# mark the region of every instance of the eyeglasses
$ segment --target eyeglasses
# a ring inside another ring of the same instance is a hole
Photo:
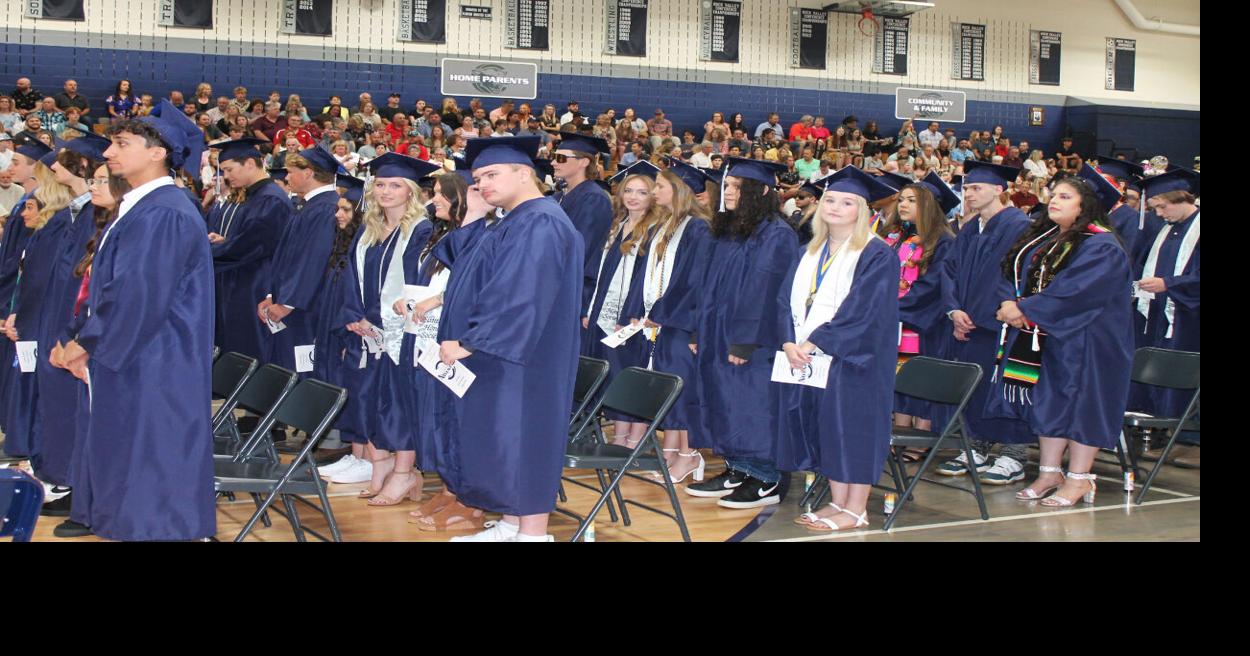
[[[86,183],[89,188],[100,187],[106,187],[109,183],[109,178],[90,178],[86,180]]]
[[[569,155],[561,153],[556,153],[552,159],[557,163],[567,163],[571,159],[585,159],[580,155]]]

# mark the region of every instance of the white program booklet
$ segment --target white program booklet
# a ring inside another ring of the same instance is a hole
[[[314,369],[314,353],[315,345],[298,345],[294,347],[294,356],[296,369],[297,373],[311,373]]]
[[[828,355],[814,354],[810,363],[799,369],[792,368],[788,359],[783,351],[778,351],[775,356],[771,379],[774,382],[803,385],[824,389],[827,385],[832,358]]]
[[[462,363],[458,362],[450,366],[443,363],[439,357],[439,348],[429,348],[421,352],[418,358],[418,364],[432,375],[459,397],[463,397],[476,378],[475,374]]]
[[[38,345],[37,341],[17,341],[16,348],[18,361],[20,372],[25,373],[31,373],[35,371],[37,363],[38,351]]]
[[[615,332],[600,340],[604,344],[613,349],[617,348],[643,329],[644,327],[643,323],[639,322],[638,324],[626,325]]]

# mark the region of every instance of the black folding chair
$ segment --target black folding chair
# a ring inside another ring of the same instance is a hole
[[[900,493],[895,509],[885,521],[883,529],[888,532],[909,501],[924,472],[931,466],[945,440],[958,440],[968,462],[974,462],[971,443],[966,433],[963,412],[983,374],[980,365],[921,356],[912,358],[902,366],[896,378],[895,392],[930,402],[956,406],[954,414],[940,433],[893,425],[891,439],[891,457],[896,480],[900,477],[907,483],[905,490]],[[928,452],[914,476],[907,478],[905,466],[901,458],[902,448],[928,448]],[[988,520],[989,516],[980,482],[977,476],[973,475],[973,494],[977,500],[982,520]],[[966,488],[938,481],[923,479],[930,482],[966,492]]]
[[[252,375],[233,401],[229,412],[225,412],[219,425],[215,420],[214,457],[218,459],[231,460],[252,457],[259,449],[263,449],[266,456],[275,462],[278,458],[269,435],[269,429],[260,430],[260,423],[274,414],[281,403],[295,387],[299,379],[296,373],[274,364],[267,364]],[[240,431],[234,412],[237,408],[261,418],[252,432],[246,435]],[[223,360],[231,355],[227,354]]]
[[[580,433],[588,423],[596,421],[605,408],[648,421],[646,432],[635,448],[585,441],[570,444],[566,454],[565,468],[605,470],[613,474],[610,483],[601,492],[591,511],[582,521],[571,541],[579,540],[602,507],[615,493],[625,524],[630,525],[626,505],[630,504],[670,518],[677,523],[684,541],[691,540],[657,434],[659,426],[680,395],[683,385],[681,377],[631,366],[619,373],[608,387],[605,393],[575,432]],[[619,492],[621,480],[626,476],[665,488],[673,509],[673,514],[623,497]],[[660,471],[664,479],[662,483],[634,474],[630,471]]]
[[[215,435],[233,413],[240,393],[249,379],[258,367],[258,360],[235,352],[229,352],[217,358],[213,364],[211,387],[213,397],[224,400],[214,416],[212,424]]]
[[[1149,347],[1137,349],[1134,355],[1131,379],[1135,383],[1177,390],[1193,390],[1193,396],[1180,417],[1159,417],[1137,412],[1126,412],[1119,448],[1132,454],[1127,446],[1126,431],[1159,430],[1170,436],[1157,462],[1150,472],[1135,501],[1136,505],[1141,504],[1156,476],[1164,465],[1181,431],[1200,431],[1200,422],[1195,418],[1199,410],[1200,390],[1200,353]],[[1135,471],[1138,463],[1134,457],[1132,465]]]
[[[244,458],[227,461],[215,460],[215,491],[266,495],[234,541],[241,542],[277,499],[281,498],[283,510],[273,509],[288,519],[298,541],[305,542],[308,533],[324,541],[341,542],[342,538],[325,491],[325,486],[317,472],[312,452],[324,436],[346,401],[348,395],[344,389],[313,379],[305,379],[282,401],[277,410],[262,419],[253,435],[266,433],[275,421],[280,421],[307,433],[309,438],[302,449],[289,464],[257,458]],[[299,517],[296,502],[302,503],[321,513],[326,519],[331,535],[331,539],[304,526]],[[321,505],[315,504],[299,495],[317,495]]]
[[[604,360],[580,356],[574,391],[574,409],[570,418],[569,437],[569,444],[580,443],[584,440],[593,439],[595,443],[602,444],[606,442],[602,428],[602,413],[590,421],[586,421],[610,369],[610,364]],[[559,502],[566,503],[568,499],[564,486],[565,482],[599,493],[607,488],[607,477],[604,470],[594,470],[600,486],[596,487],[564,475],[558,493]],[[571,511],[557,506],[555,512],[565,515],[580,523],[584,517]],[[607,505],[611,521],[616,522],[618,518],[614,504],[610,499]]]

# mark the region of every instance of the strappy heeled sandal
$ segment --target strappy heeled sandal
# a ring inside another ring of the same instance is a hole
[[[448,505],[455,501],[456,496],[445,488],[417,509],[408,513],[410,517],[415,518],[432,515],[440,511]]]
[[[1042,499],[1059,488],[1063,484],[1063,479],[1060,483],[1049,487],[1039,492],[1034,491],[1032,487],[1027,487],[1015,494],[1015,499],[1029,501]],[[1061,474],[1062,479],[1063,470],[1061,467],[1039,466],[1039,472],[1044,473],[1056,473]]]
[[[360,491],[357,498],[364,499],[371,499],[377,496],[381,491],[381,489],[375,490],[371,488],[369,489]],[[394,454],[386,457],[370,461],[375,471],[379,463],[394,459]],[[386,476],[383,479],[383,487],[385,484]],[[386,475],[389,477],[390,473]]]
[[[1086,480],[1090,482],[1091,487],[1081,498],[1084,503],[1093,504],[1096,496],[1096,482],[1097,476],[1091,473],[1082,473],[1068,472],[1066,478],[1076,480]],[[1051,507],[1069,507],[1075,505],[1076,502],[1061,496],[1056,493],[1041,501],[1041,505]]]
[[[421,531],[437,531],[479,529],[485,528],[484,514],[482,510],[468,507],[457,500],[452,502],[435,514],[415,519],[409,521],[417,526]]]
[[[814,512],[805,512],[793,520],[795,524],[803,526],[809,526],[822,519]],[[840,512],[843,510],[839,505],[832,503],[826,504],[833,508],[836,512]]]
[[[849,529],[840,527],[830,518],[819,518],[814,522],[806,526],[811,530],[819,532],[835,532]],[[841,509],[841,513],[850,515],[856,520],[855,524],[850,529],[866,528],[869,524],[867,517],[868,513],[866,509],[862,514],[858,514],[846,509]]]
[[[388,482],[391,476],[400,475],[405,475],[411,478],[408,485],[398,497],[391,497],[380,492],[368,500],[367,505],[373,507],[393,506],[402,503],[406,498],[417,502],[421,499],[423,483],[423,476],[416,470],[394,471],[388,476]]]

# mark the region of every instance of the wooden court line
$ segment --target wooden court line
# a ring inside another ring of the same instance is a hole
[[[839,532],[834,534],[805,537],[768,540],[766,542],[807,542],[835,540],[851,537],[860,537],[872,535],[883,535],[932,529],[966,526],[1029,519],[1039,519],[1071,514],[1079,514],[1113,510],[1123,510],[1125,505],[1113,505],[1094,508],[1082,508],[1056,511],[1044,513],[1033,513],[990,518],[986,520],[977,519],[895,528],[888,533],[880,529],[867,531]],[[1181,498],[1146,502],[1138,506],[1131,503],[1131,507],[1144,507],[1200,501],[1200,495]]]

